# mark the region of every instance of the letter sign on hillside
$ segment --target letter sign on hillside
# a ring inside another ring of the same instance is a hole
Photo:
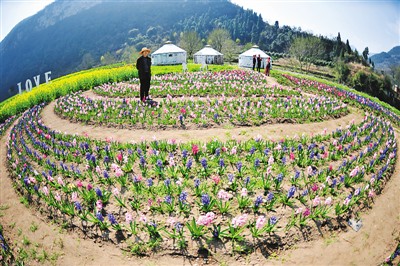
[[[27,91],[31,91],[33,87],[32,86],[32,81],[29,79],[28,78],[25,82],[25,90]],[[49,71],[44,73],[45,81],[47,84],[50,80],[51,82],[51,71]],[[35,83],[35,87],[39,86],[40,82],[40,74],[38,75],[33,77],[33,79]],[[20,94],[22,93],[22,89],[21,82],[20,82],[17,84],[19,93]]]

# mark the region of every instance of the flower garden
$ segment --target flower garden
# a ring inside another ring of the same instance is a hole
[[[85,136],[64,133],[43,123],[41,115],[46,103],[35,105],[17,119],[13,117],[2,124],[1,133],[10,128],[10,132],[6,135],[8,172],[18,192],[45,217],[74,232],[96,240],[114,243],[121,249],[135,255],[146,255],[163,250],[196,256],[199,249],[226,255],[251,253],[259,249],[273,251],[284,250],[300,242],[315,239],[319,232],[340,231],[347,227],[348,220],[373,207],[375,198],[381,193],[394,170],[397,158],[395,127],[399,125],[399,115],[365,97],[328,85],[287,75],[281,78],[290,86],[270,86],[262,74],[244,70],[228,70],[219,72],[193,72],[158,75],[153,79],[150,93],[160,104],[155,107],[141,105],[137,99],[139,88],[137,79],[102,84],[93,88],[94,98],[76,91],[57,99],[54,111],[61,119],[98,126],[135,129],[146,129],[158,136],[151,141],[138,138],[132,142],[118,142],[111,139],[98,140]],[[163,130],[190,129],[206,130],[211,128],[252,127],[278,123],[298,124],[343,118],[355,108],[362,110],[364,119],[335,129],[273,140],[262,134],[240,140],[232,138],[224,141],[217,138],[209,141],[169,139],[163,139]]]

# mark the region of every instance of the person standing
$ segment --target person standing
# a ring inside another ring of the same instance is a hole
[[[256,55],[253,55],[253,65],[252,69],[255,70],[256,62]]]
[[[268,77],[270,75],[270,71],[271,67],[270,56],[269,58],[268,56],[266,65],[265,69],[265,73]]]
[[[137,59],[136,66],[137,69],[139,74],[140,84],[140,101],[145,102],[149,95],[150,84],[151,76],[151,58],[147,56],[152,51],[146,47],[145,47],[138,53],[142,55]]]
[[[262,58],[260,56],[260,54],[258,54],[257,59],[257,70],[259,73],[261,68]]]

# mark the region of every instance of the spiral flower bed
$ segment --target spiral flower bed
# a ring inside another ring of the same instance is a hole
[[[272,141],[258,135],[242,142],[234,139],[223,142],[219,140],[182,142],[175,139],[120,143],[109,140],[103,141],[59,132],[48,127],[40,121],[43,104],[28,110],[12,129],[7,141],[7,156],[9,171],[18,190],[48,218],[57,220],[71,229],[93,238],[110,241],[135,254],[149,254],[150,250],[187,250],[191,253],[199,248],[216,249],[222,253],[249,252],[260,247],[267,247],[272,250],[287,248],[296,242],[311,239],[317,231],[339,230],[345,226],[347,219],[373,204],[374,197],[379,194],[392,173],[396,159],[397,146],[393,127],[388,120],[367,111],[361,123],[352,123],[334,130]],[[56,101],[56,113],[74,120],[97,124],[108,123],[112,125],[170,126],[205,125],[209,127],[226,123],[234,126],[263,124],[272,118],[291,119],[295,122],[317,121],[343,115],[349,111],[340,99],[343,95],[304,97],[255,97],[241,98],[227,97],[177,101],[167,98],[156,108],[141,106],[135,101],[109,99],[96,100],[74,94]]]

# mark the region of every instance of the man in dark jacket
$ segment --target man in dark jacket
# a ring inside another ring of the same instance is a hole
[[[145,102],[149,95],[150,84],[151,76],[151,58],[149,57],[148,56],[151,51],[148,48],[144,47],[140,52],[141,56],[137,59],[136,66],[138,70],[140,82],[140,98],[142,102]]]

